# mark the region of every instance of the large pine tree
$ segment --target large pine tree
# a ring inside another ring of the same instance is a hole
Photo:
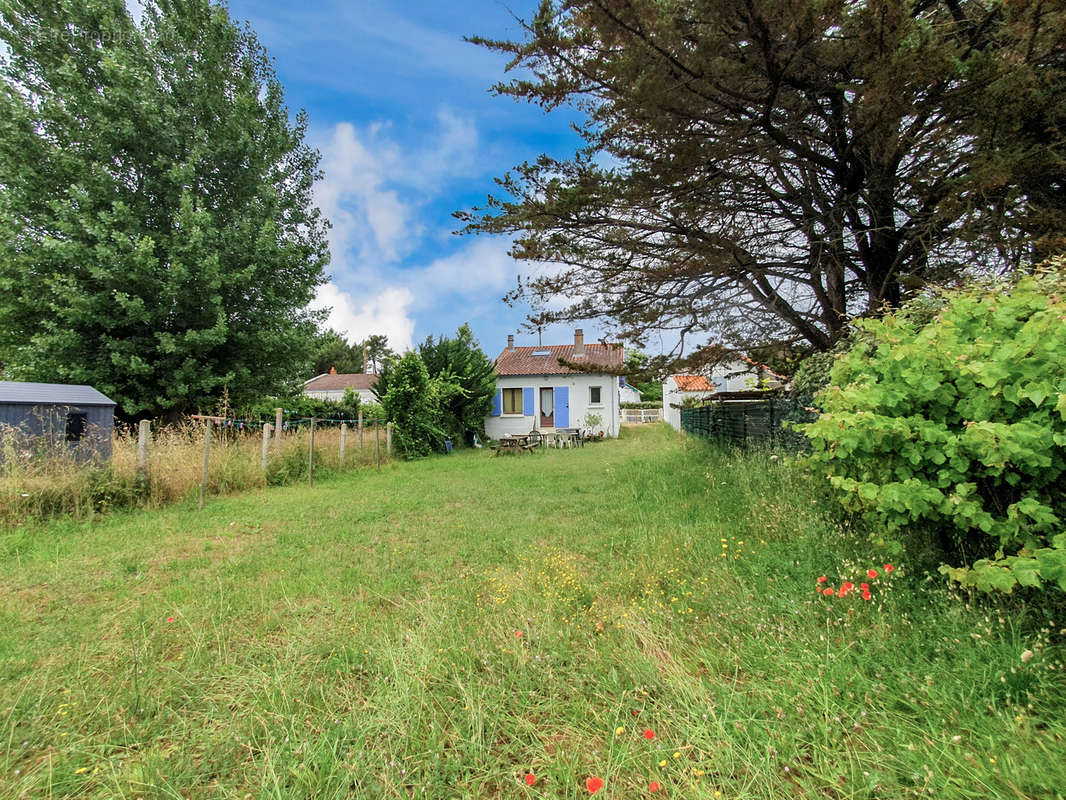
[[[0,4],[0,38],[10,50],[0,68],[0,351],[6,377],[91,384],[115,399],[126,416],[172,414],[206,402],[226,388],[235,400],[282,388],[305,370],[313,339],[315,317],[306,309],[327,264],[326,222],[311,201],[320,156],[305,143],[307,120],[302,111],[291,120],[269,58],[250,29],[236,27],[223,6],[208,0],[159,0],[147,3],[141,23],[132,21],[122,0],[19,1]]]
[[[896,306],[909,292],[977,270],[1007,270],[1066,246],[1066,14],[1061,3],[986,0],[543,0],[520,42],[474,40],[511,56],[515,79],[498,85],[497,92],[551,109],[569,104],[585,114],[584,148],[568,160],[543,157],[515,168],[484,208],[459,214],[471,231],[513,235],[515,258],[555,264],[519,290],[543,309],[533,323],[601,317],[637,344],[657,328],[741,346],[790,342],[821,349],[830,347],[853,315]]]

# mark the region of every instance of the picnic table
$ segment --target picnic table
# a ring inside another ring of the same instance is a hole
[[[509,435],[500,437],[498,444],[495,449],[495,457],[504,452],[518,453],[523,452],[531,452],[540,444],[532,442],[530,434],[521,434],[519,435]]]

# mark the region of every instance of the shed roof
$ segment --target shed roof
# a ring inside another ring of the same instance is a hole
[[[584,346],[585,356],[576,356],[574,344],[558,346],[520,346],[504,350],[497,358],[495,363],[497,374],[502,376],[513,375],[538,375],[594,373],[594,370],[577,370],[564,365],[562,361],[574,363],[585,363],[592,367],[601,367],[605,373],[621,369],[623,362],[623,347],[619,344],[600,344],[592,343]]]
[[[27,382],[0,381],[0,404],[37,405],[49,404],[58,405],[90,406],[115,406],[116,403],[89,385],[56,384]]]

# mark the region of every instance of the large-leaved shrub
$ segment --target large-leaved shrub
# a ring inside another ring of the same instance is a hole
[[[942,294],[932,315],[928,298],[918,308],[856,323],[857,343],[834,362],[830,387],[818,398],[825,414],[804,429],[814,448],[811,458],[825,470],[846,508],[859,512],[884,531],[934,536],[952,564],[941,570],[964,584],[1009,592],[1015,585],[1066,587],[1066,535],[1063,524],[1066,496],[1066,285],[1061,260],[1044,271],[1007,284],[975,286]]]

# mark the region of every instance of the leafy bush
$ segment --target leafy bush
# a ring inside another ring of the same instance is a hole
[[[819,398],[825,414],[804,429],[813,444],[813,460],[825,468],[845,507],[863,514],[891,532],[935,533],[941,550],[958,566],[941,568],[955,580],[986,590],[1052,584],[1066,591],[1066,534],[1061,533],[1066,487],[1066,278],[1061,260],[1050,268],[1007,285],[977,286],[951,292],[883,318],[857,322],[855,347],[838,357],[831,371],[832,385]]]
[[[356,420],[360,406],[359,396],[352,389],[347,388],[341,401],[332,401],[299,394],[286,397],[265,398],[235,412],[238,417],[248,419],[255,419],[265,422],[274,422],[276,408],[283,408],[287,418],[309,418],[314,417],[324,419]],[[368,416],[364,408],[364,417]]]
[[[662,409],[662,399],[655,401],[627,402],[620,403],[620,408],[625,409]]]
[[[382,405],[388,419],[394,423],[393,442],[398,452],[408,459],[425,456],[437,449],[445,436],[438,424],[440,402],[432,386],[426,367],[418,353],[410,352],[390,365],[388,390],[382,399]]]

